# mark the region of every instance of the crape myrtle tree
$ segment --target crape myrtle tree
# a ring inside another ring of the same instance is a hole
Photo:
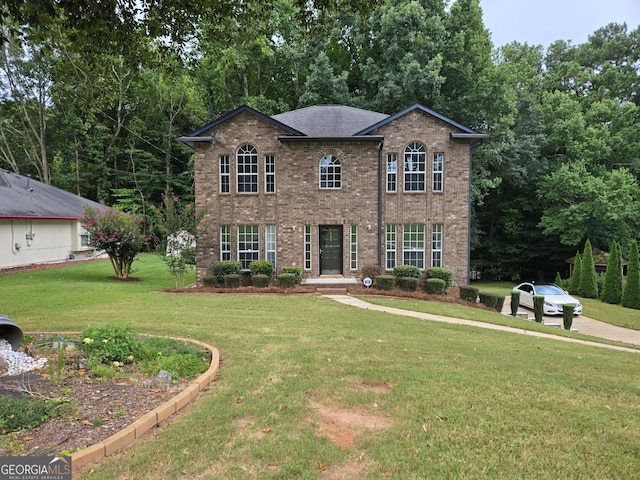
[[[117,279],[129,279],[132,264],[145,245],[145,238],[140,234],[142,218],[113,209],[105,210],[97,209],[87,206],[81,223],[90,236],[90,245],[106,253],[109,257]]]
[[[610,251],[603,287],[601,294],[601,301],[611,304],[619,304],[621,301],[623,285],[622,266],[622,258],[619,243],[614,240]]]

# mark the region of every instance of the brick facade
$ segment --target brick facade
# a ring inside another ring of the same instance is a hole
[[[453,271],[456,285],[468,284],[469,254],[470,139],[452,139],[451,132],[470,132],[418,108],[410,110],[362,136],[326,138],[298,136],[294,138],[277,123],[246,108],[196,133],[212,137],[211,142],[195,141],[195,192],[198,211],[204,211],[198,243],[197,281],[200,285],[204,277],[211,276],[212,265],[220,259],[220,226],[228,226],[231,238],[231,258],[236,260],[238,252],[238,225],[257,225],[259,233],[259,259],[265,259],[265,226],[276,226],[276,272],[283,265],[299,265],[305,278],[322,276],[320,234],[320,226],[342,226],[342,276],[358,277],[363,266],[385,264],[385,232],[387,224],[394,225],[397,233],[396,264],[403,264],[403,226],[409,224],[424,225],[424,266],[431,266],[432,225],[436,224],[442,227],[442,266]],[[403,192],[403,164],[404,147],[414,142],[422,144],[426,150],[426,190],[421,192]],[[237,170],[236,153],[239,147],[246,144],[253,145],[258,153],[258,193],[236,193]],[[328,154],[340,159],[341,185],[338,189],[320,189],[320,162]],[[432,161],[434,153],[444,153],[443,186],[441,193],[432,191]],[[388,153],[397,153],[397,192],[386,192],[386,159]],[[265,158],[268,154],[275,157],[275,193],[265,193]],[[229,193],[220,193],[220,156],[229,156]],[[310,249],[310,269],[305,262],[305,248]],[[305,225],[310,231],[310,240],[305,245]],[[351,237],[354,225],[357,239]]]

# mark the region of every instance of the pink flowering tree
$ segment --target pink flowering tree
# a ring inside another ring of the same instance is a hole
[[[141,233],[141,218],[116,210],[100,210],[86,206],[82,223],[90,238],[90,244],[99,250],[103,250],[109,256],[117,278],[122,279],[128,278],[131,271],[131,266],[138,255],[145,246],[144,238]]]

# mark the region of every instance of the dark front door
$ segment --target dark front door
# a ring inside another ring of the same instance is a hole
[[[319,227],[320,251],[320,275],[341,275],[343,267],[342,262],[343,253],[342,251],[343,247],[342,243],[343,239],[343,229],[341,225],[322,225]]]

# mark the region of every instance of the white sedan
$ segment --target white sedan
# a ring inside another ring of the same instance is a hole
[[[514,288],[520,292],[520,305],[533,309],[533,295],[544,296],[544,315],[563,315],[563,304],[570,304],[574,305],[574,314],[579,316],[582,312],[582,304],[576,299],[568,294],[569,293],[553,283],[532,283],[524,282]]]

